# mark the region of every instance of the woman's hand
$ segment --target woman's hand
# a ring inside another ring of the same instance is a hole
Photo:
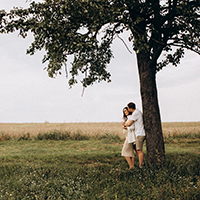
[[[122,129],[127,129],[126,125],[121,126],[124,128]]]

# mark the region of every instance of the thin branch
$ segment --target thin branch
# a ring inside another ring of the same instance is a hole
[[[68,72],[67,67],[67,63],[66,62],[64,63],[65,67],[66,78],[68,78]]]
[[[186,46],[182,44],[183,45],[179,44],[170,43],[166,45],[169,45],[177,47],[181,47],[192,51],[200,55],[200,51],[194,49],[188,46]]]
[[[85,87],[83,87],[81,97],[83,97],[85,91]]]
[[[123,39],[117,34],[116,33],[117,36],[123,43],[129,52],[129,53],[133,54],[132,53],[129,49],[127,45]]]
[[[85,86],[83,86],[81,97],[83,97],[85,90]],[[87,69],[85,72],[85,78],[87,78]]]

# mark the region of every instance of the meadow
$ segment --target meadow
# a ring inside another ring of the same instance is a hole
[[[121,155],[121,151],[123,143],[123,137],[120,123],[85,123],[53,124],[49,123],[37,124],[0,124],[0,199],[4,200],[25,199],[34,199],[38,200],[49,199],[82,199],[87,200],[100,199],[104,200],[113,199],[139,199],[168,199],[172,200],[181,199],[200,199],[200,168],[199,164],[200,154],[200,122],[189,123],[163,123],[163,129],[165,141],[166,157],[166,164],[161,168],[151,168],[145,161],[145,167],[142,169],[138,168],[138,161],[137,156],[134,170],[128,170],[128,166],[125,160]],[[146,157],[146,148],[144,144],[144,151]]]

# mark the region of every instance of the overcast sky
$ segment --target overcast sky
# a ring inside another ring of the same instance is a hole
[[[69,90],[68,81],[65,76],[65,72],[63,69],[63,74],[54,79],[48,77],[47,72],[43,69],[48,63],[42,64],[41,61],[45,52],[40,52],[33,56],[26,55],[26,50],[29,46],[32,40],[31,34],[24,40],[15,33],[7,35],[0,35],[0,64],[1,68],[0,79],[0,123],[9,123],[14,122],[18,123],[33,122],[120,122],[122,117],[122,109],[130,101],[135,102],[138,108],[141,109],[141,101],[139,85],[139,81],[135,54],[130,54],[120,40],[117,37],[113,45],[114,58],[108,68],[112,75],[112,83],[102,82],[86,89],[82,98],[82,87],[80,83]],[[192,121],[200,121],[200,56],[191,52],[187,52],[184,59],[182,59],[181,64],[177,67],[169,66],[157,74],[157,81],[161,118],[163,122]],[[15,6],[27,6],[26,0],[0,0],[0,9],[8,10]],[[122,37],[126,40],[126,34]],[[68,69],[71,68],[68,61]]]

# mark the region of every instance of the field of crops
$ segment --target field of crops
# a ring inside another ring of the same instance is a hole
[[[51,132],[55,131],[76,133],[78,132],[82,134],[88,135],[107,134],[112,134],[120,136],[122,136],[122,130],[121,123],[21,123],[23,124],[18,123],[14,124],[15,123],[0,123],[0,138],[2,134],[4,135],[8,135],[12,137],[16,137],[21,136],[28,133],[32,136],[35,136],[40,133],[42,134],[44,133]],[[169,135],[174,136],[172,135],[183,134],[189,134],[187,133],[195,134],[200,132],[200,122],[178,122],[173,123],[164,123],[162,124],[163,128],[163,133],[164,137],[168,137]]]

